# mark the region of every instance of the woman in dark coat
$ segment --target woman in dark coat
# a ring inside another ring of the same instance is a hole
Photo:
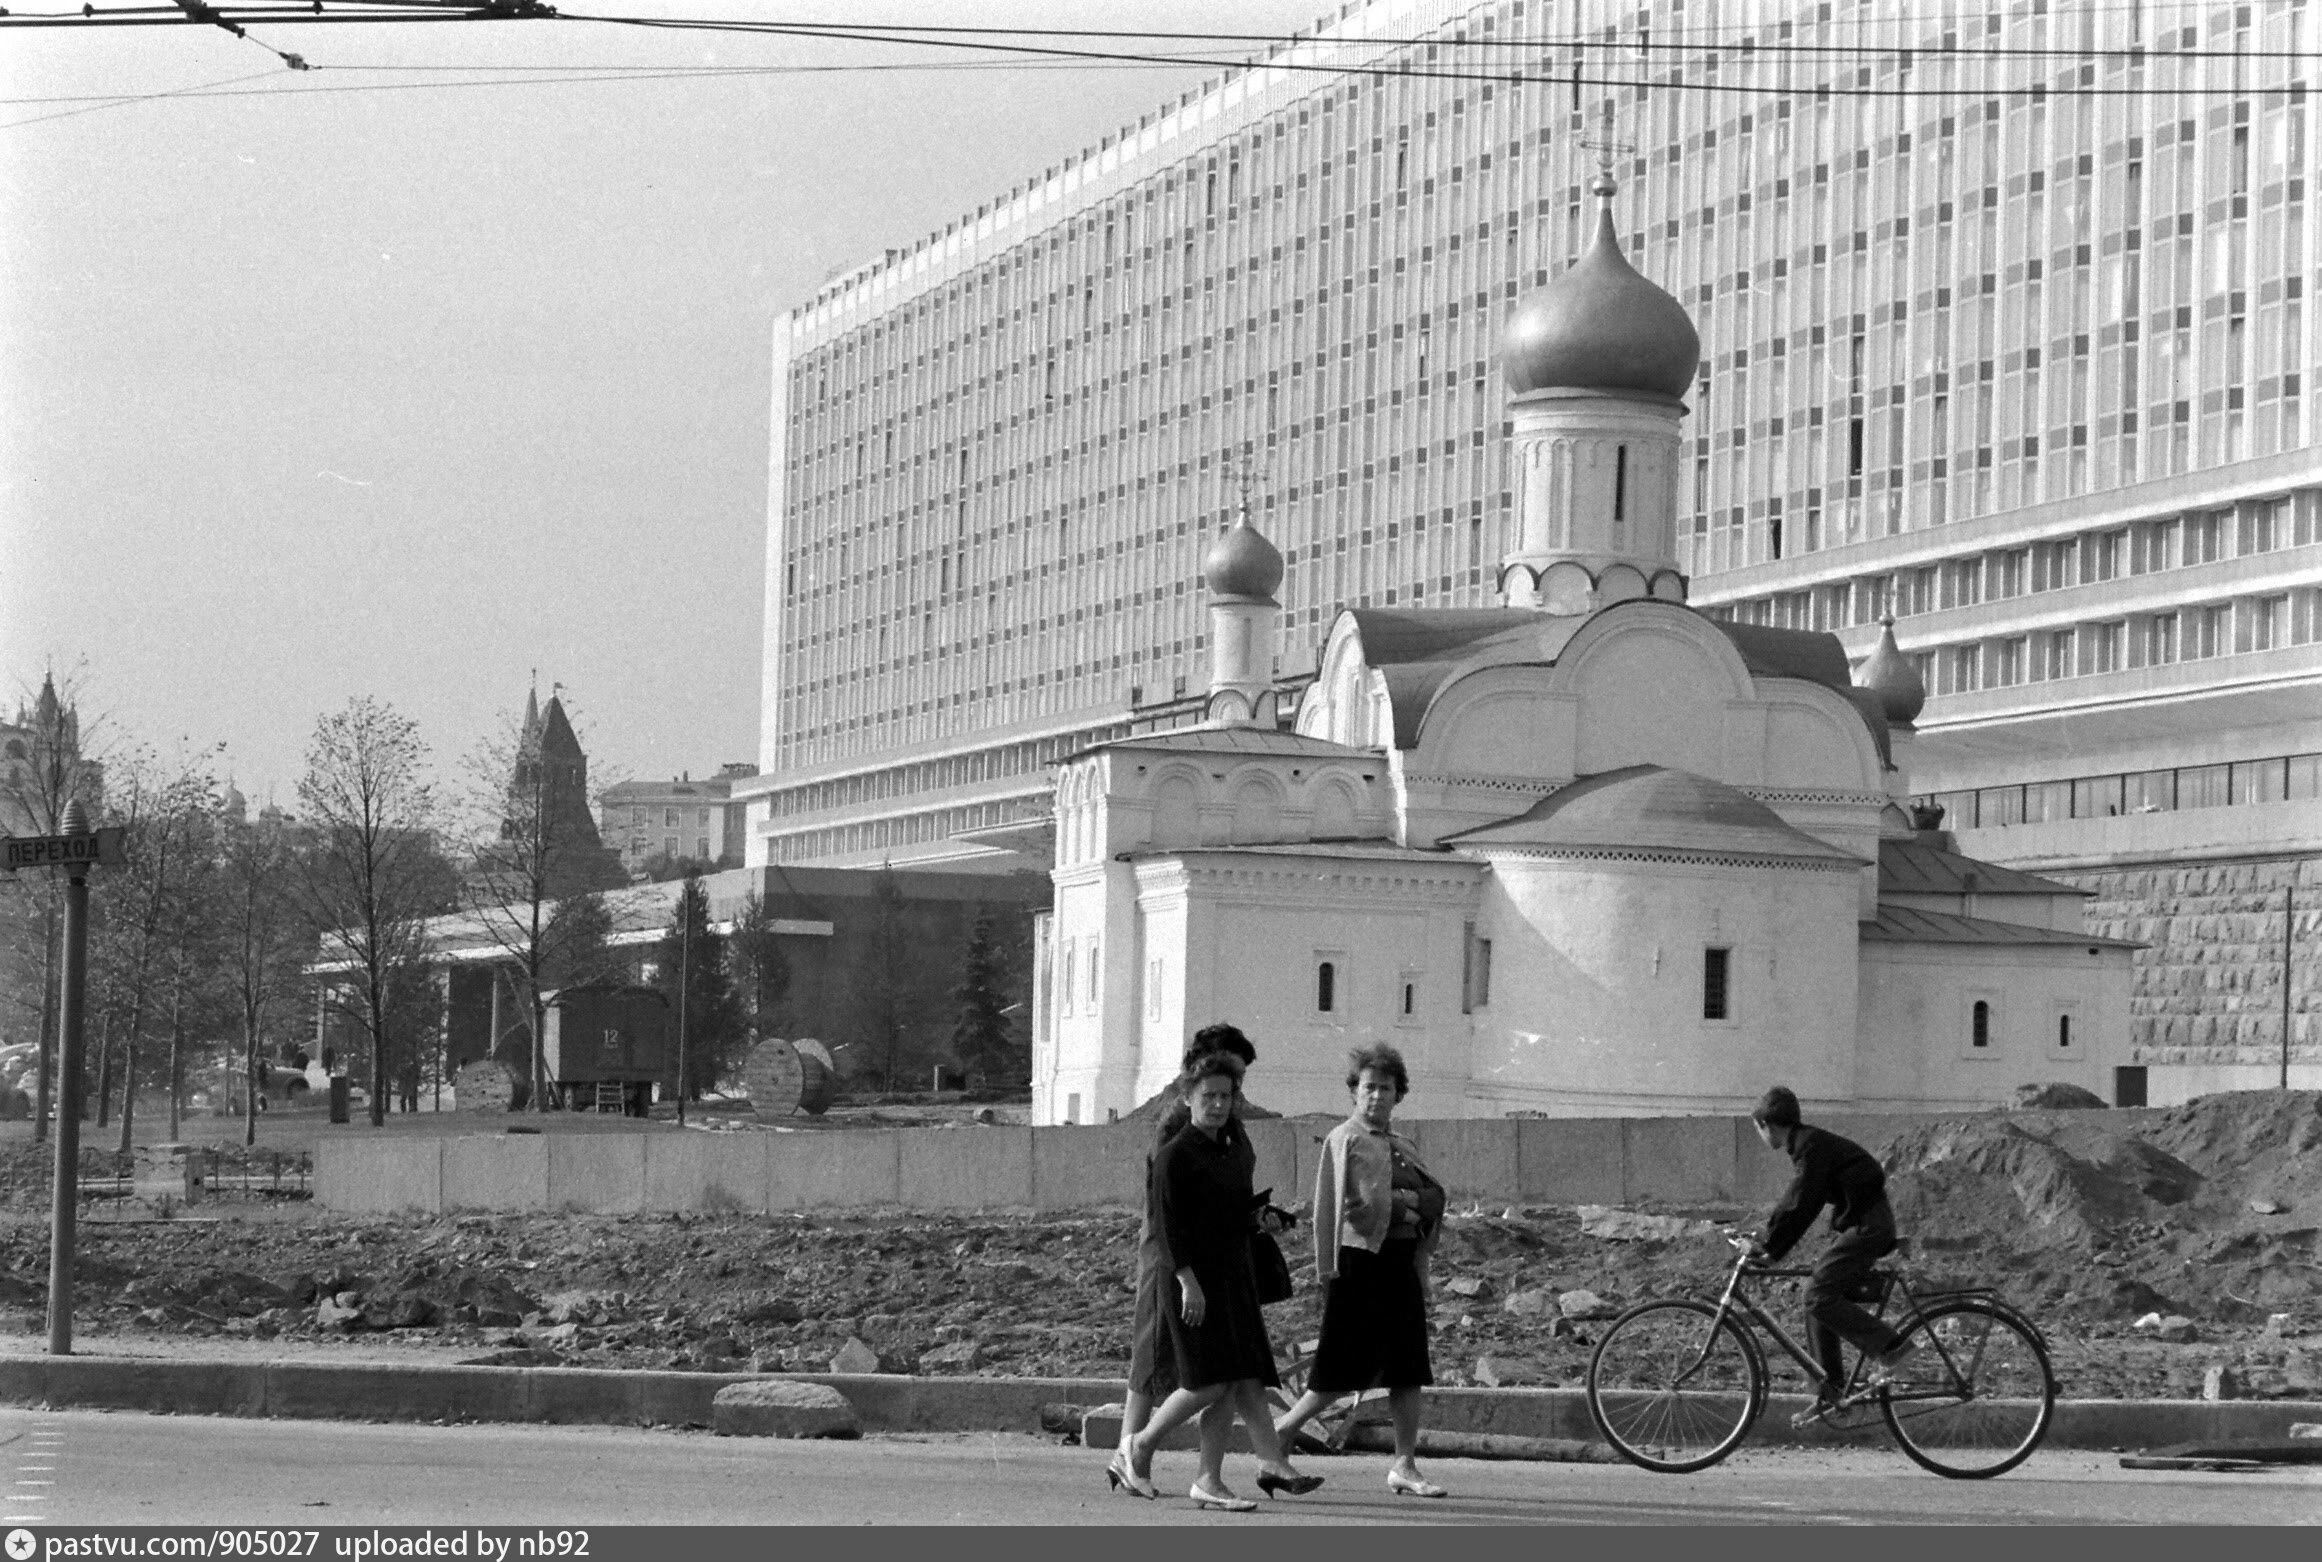
[[[1189,1063],[1178,1083],[1192,1119],[1153,1162],[1149,1195],[1152,1214],[1175,1269],[1164,1322],[1179,1384],[1108,1470],[1113,1483],[1143,1497],[1158,1495],[1150,1480],[1153,1452],[1173,1429],[1222,1400],[1231,1402],[1246,1425],[1262,1465],[1257,1484],[1267,1493],[1312,1491],[1321,1478],[1301,1475],[1284,1459],[1262,1391],[1277,1380],[1249,1256],[1252,1208],[1251,1159],[1239,1152],[1227,1132],[1242,1071],[1240,1059],[1212,1052]],[[1189,1494],[1198,1506],[1245,1512],[1256,1505],[1231,1493],[1205,1439],[1203,1465]]]
[[[1154,1406],[1177,1387],[1174,1358],[1164,1317],[1168,1309],[1166,1294],[1174,1285],[1174,1268],[1149,1197],[1140,1232],[1130,1360],[1119,1446],[1125,1458],[1130,1440],[1143,1428]],[[1256,1049],[1237,1026],[1220,1023],[1199,1030],[1183,1057],[1181,1067],[1212,1051],[1236,1056],[1246,1068],[1256,1062]],[[1191,1121],[1189,1111],[1173,1087],[1144,1167],[1148,1188],[1154,1164],[1171,1139]],[[1232,1405],[1221,1403],[1203,1415],[1203,1436],[1221,1450],[1231,1429]],[[1256,1153],[1240,1121],[1240,1096],[1237,1089],[1236,1108],[1222,1136],[1247,1162],[1254,1176]]]

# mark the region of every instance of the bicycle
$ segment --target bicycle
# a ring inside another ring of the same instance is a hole
[[[1894,1292],[1902,1295],[1901,1335],[1921,1348],[1896,1382],[1872,1382],[1870,1360],[1859,1352],[1823,1423],[1843,1430],[1867,1424],[1873,1406],[1906,1457],[1935,1474],[1956,1479],[1987,1479],[2016,1468],[2038,1447],[2052,1419],[2057,1383],[2038,1327],[1986,1287],[1914,1289],[1903,1271],[1882,1265],[1853,1297],[1883,1315]],[[1821,1367],[1750,1292],[1758,1281],[1806,1278],[1811,1270],[1770,1268],[1754,1262],[1749,1238],[1727,1237],[1738,1255],[1715,1304],[1695,1298],[1652,1299],[1616,1317],[1596,1346],[1587,1372],[1587,1402],[1598,1431],[1630,1462],[1663,1474],[1698,1471],[1721,1461],[1746,1438],[1766,1406],[1769,1378],[1766,1355],[1752,1324],[1765,1331],[1805,1373],[1819,1395],[1828,1383]]]

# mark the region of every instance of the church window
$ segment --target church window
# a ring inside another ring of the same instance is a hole
[[[1618,525],[1625,520],[1625,500],[1627,481],[1627,454],[1626,445],[1616,447],[1612,520]]]
[[[1469,922],[1465,927],[1462,981],[1462,1012],[1470,1013],[1490,1006],[1492,940],[1476,937],[1475,924]]]
[[[1315,988],[1315,1012],[1327,1014],[1338,1012],[1340,995],[1338,991],[1338,961],[1332,958],[1319,958],[1316,965]]]
[[[1979,999],[1974,1001],[1971,1011],[1971,1046],[1978,1050],[1989,1049],[1991,1042],[1991,1005],[1987,1000]]]
[[[1703,1019],[1708,1020],[1726,1020],[1732,1018],[1731,987],[1731,948],[1713,946],[1705,949],[1703,993]]]

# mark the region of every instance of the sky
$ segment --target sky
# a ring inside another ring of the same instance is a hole
[[[772,321],[834,273],[921,237],[1216,72],[1126,67],[777,72],[781,68],[959,60],[943,51],[567,21],[250,26],[247,40],[207,26],[0,29],[0,702],[10,709],[53,667],[111,743],[169,753],[224,744],[219,769],[254,799],[291,802],[316,717],[369,694],[415,720],[448,784],[480,743],[503,734],[530,687],[561,688],[599,781],[703,774],[757,756]],[[1322,0],[821,0],[629,0],[563,12],[636,17],[1288,31],[1313,24]],[[30,0],[12,13],[76,14],[78,0]]]

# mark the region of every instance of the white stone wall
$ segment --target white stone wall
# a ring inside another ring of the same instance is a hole
[[[1493,941],[1490,1005],[1477,1014],[1468,1116],[1538,1109],[1558,1115],[1621,1115],[1743,1109],[1775,1079],[1815,1099],[1850,1100],[1854,1093],[1856,1014],[1856,876],[1852,870],[1781,868],[1688,860],[1579,860],[1495,853],[1479,931]],[[1705,950],[1729,948],[1729,1019],[1704,1019]]]
[[[2130,951],[2099,946],[1991,946],[1868,942],[1862,952],[1860,1109],[1914,1111],[2005,1104],[2018,1085],[2057,1082],[2077,1085],[2111,1102],[2114,1067],[2131,1062],[2127,972]],[[1973,1047],[1973,1004],[1990,1005],[1986,1047]],[[2072,1016],[2072,1044],[2059,1046],[2059,1017]]]

